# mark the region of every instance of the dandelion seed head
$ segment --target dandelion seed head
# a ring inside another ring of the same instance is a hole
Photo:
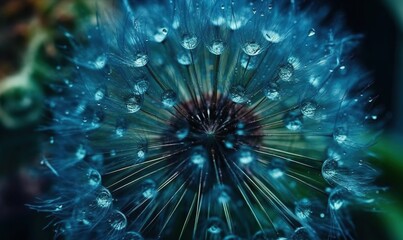
[[[58,94],[47,101],[54,121],[46,128],[54,131],[42,166],[49,169],[55,181],[47,199],[31,207],[40,211],[49,212],[56,218],[57,234],[72,239],[295,239],[350,238],[352,228],[347,208],[354,203],[375,203],[376,188],[372,183],[378,172],[364,161],[366,148],[374,140],[372,132],[379,121],[379,112],[372,108],[375,98],[370,91],[367,76],[351,56],[358,37],[349,33],[336,21],[330,27],[322,21],[328,10],[320,7],[308,7],[302,2],[209,0],[205,1],[174,1],[145,3],[121,0],[108,7],[99,4],[97,26],[89,26],[83,41],[79,41],[72,34],[66,33],[71,54],[67,54],[73,65],[61,83],[51,87]]]

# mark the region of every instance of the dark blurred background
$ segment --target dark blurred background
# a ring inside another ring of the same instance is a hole
[[[54,79],[56,66],[64,61],[62,54],[58,51],[57,43],[63,39],[60,28],[62,26],[73,31],[79,27],[81,22],[93,18],[94,2],[83,0],[3,0],[0,6],[0,240],[22,240],[53,239],[53,227],[45,228],[51,219],[44,214],[39,214],[26,208],[25,204],[31,202],[44,191],[47,182],[38,172],[41,144],[50,137],[36,129],[49,120],[49,114],[43,107],[44,99],[49,93],[49,84],[60,79]],[[403,147],[403,0],[333,0],[321,1],[333,6],[331,15],[343,13],[348,28],[357,33],[363,33],[365,37],[357,51],[357,57],[373,76],[374,81],[373,90],[380,94],[376,104],[383,109],[382,117],[385,124],[385,129],[378,141],[371,149],[375,157],[372,163],[383,172],[378,180],[378,184],[389,188],[379,211],[353,211],[353,217],[356,227],[356,239],[386,239],[399,240],[403,239],[403,160],[400,152]]]

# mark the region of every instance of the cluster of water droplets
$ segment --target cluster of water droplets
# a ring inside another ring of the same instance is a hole
[[[57,95],[47,102],[54,115],[54,123],[47,129],[56,132],[49,142],[50,156],[41,162],[55,178],[55,185],[48,200],[31,207],[40,211],[50,212],[59,219],[57,234],[76,239],[100,238],[133,240],[146,238],[177,239],[312,239],[348,237],[348,205],[358,202],[371,202],[374,189],[372,183],[377,172],[364,161],[363,151],[370,143],[368,126],[378,120],[377,113],[366,113],[374,98],[367,91],[369,83],[362,83],[362,72],[348,56],[356,38],[343,32],[338,35],[321,27],[321,20],[326,11],[321,9],[317,14],[301,7],[294,1],[283,3],[269,1],[170,1],[166,4],[152,3],[133,5],[130,1],[122,0],[118,10],[107,13],[100,9],[98,23],[81,44],[71,34],[65,33],[73,52],[69,59],[76,65],[75,70],[58,68],[61,75],[66,74],[63,83],[52,86]]]

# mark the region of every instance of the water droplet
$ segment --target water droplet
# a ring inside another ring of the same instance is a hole
[[[336,211],[343,207],[344,203],[345,203],[345,199],[343,193],[344,192],[340,189],[337,189],[330,194],[329,199],[329,206],[331,209]]]
[[[224,143],[225,147],[229,149],[233,149],[234,147],[234,143],[235,139],[234,135],[228,134],[230,135],[227,135],[224,141]]]
[[[122,239],[123,240],[143,240],[145,239],[141,236],[142,235],[138,233],[133,231],[128,231],[130,232],[126,232]]]
[[[342,65],[344,66],[340,66],[339,69],[339,71],[341,75],[345,75],[347,73],[347,69],[346,66]]]
[[[99,56],[94,60],[96,61],[89,61],[89,66],[94,69],[99,69],[97,70],[104,68],[106,64],[107,60],[107,58],[106,54],[103,54]]]
[[[334,131],[333,136],[334,140],[338,143],[341,144],[345,142],[347,138],[347,129],[348,128],[340,126],[342,127],[337,127]]]
[[[286,128],[292,131],[297,131],[302,129],[303,123],[302,118],[300,114],[295,112],[290,112],[285,115],[283,121]]]
[[[165,90],[161,96],[161,101],[164,107],[169,108],[173,107],[176,104],[177,100],[177,94],[172,90]]]
[[[280,80],[288,82],[292,80],[292,76],[294,75],[294,68],[292,64],[288,63],[279,67],[278,76]]]
[[[178,63],[182,65],[189,65],[193,62],[192,61],[190,54],[186,52],[180,52],[182,53],[178,53],[177,58]]]
[[[106,88],[104,87],[99,87],[96,91],[94,96],[94,100],[96,101],[100,101],[101,100],[105,97],[106,93]]]
[[[148,55],[143,53],[137,53],[134,58],[133,66],[136,67],[141,67],[145,66],[148,62]]]
[[[110,192],[105,188],[102,188],[98,194],[97,195],[96,200],[97,206],[99,206],[101,208],[109,208],[111,206],[112,202],[112,196]]]
[[[58,212],[56,211],[61,211],[63,209],[63,205],[59,205],[55,207],[57,208],[54,209],[54,211]]]
[[[194,147],[190,156],[190,161],[197,166],[201,168],[202,168],[208,159],[208,156],[205,149],[203,147],[199,146],[198,147]]]
[[[175,132],[176,137],[180,140],[181,140],[185,139],[188,135],[189,133],[189,129],[187,125],[186,125],[182,127]]]
[[[101,181],[101,177],[100,173],[96,170],[92,168],[88,169],[88,170],[86,175],[88,180],[88,184],[92,187],[96,187],[100,185]]]
[[[255,56],[261,53],[263,49],[262,49],[261,45],[255,42],[248,42],[244,44],[242,48],[245,53],[250,56]]]
[[[240,104],[240,103],[244,103],[248,101],[248,97],[246,95],[246,91],[244,87],[240,85],[236,85],[230,89],[230,99],[234,102]]]
[[[206,226],[207,233],[214,235],[218,235],[225,231],[225,226],[223,222],[218,218],[212,218],[208,220],[207,227]]]
[[[341,149],[333,147],[329,147],[327,150],[327,155],[328,157],[337,161],[338,161],[342,158],[343,154]]]
[[[115,133],[118,137],[122,137],[125,133],[127,130],[127,121],[123,118],[119,118],[116,120],[115,129]],[[114,151],[114,152],[116,156],[116,151]]]
[[[276,158],[272,158],[268,167],[268,173],[271,178],[276,179],[280,178],[283,176],[284,176],[286,166],[284,160]]]
[[[141,108],[143,102],[143,98],[139,95],[135,95],[131,97],[129,97],[126,101],[126,106],[128,113],[134,113],[138,112]]]
[[[214,40],[216,41],[212,41],[207,47],[210,52],[215,55],[220,55],[224,52],[225,48],[224,42],[220,40]]]
[[[316,112],[317,106],[317,104],[313,101],[307,101],[303,103],[302,102],[300,109],[301,109],[301,113],[306,117],[310,118],[314,117]]]
[[[283,37],[278,33],[274,31],[268,30],[262,30],[262,33],[266,40],[273,43],[278,43],[282,41],[283,39]]]
[[[298,202],[295,209],[295,213],[298,218],[302,220],[308,220],[311,216],[313,212],[312,207],[312,202],[305,198]]]
[[[328,159],[323,163],[322,168],[322,173],[323,177],[327,180],[332,180],[337,174],[338,167],[339,165],[337,161],[333,159]]]
[[[264,95],[270,100],[275,101],[280,99],[280,93],[278,87],[276,85],[272,84],[273,85],[267,86],[264,90]]]
[[[153,180],[149,179],[146,179],[141,185],[141,192],[142,196],[146,199],[150,199],[154,198],[157,194],[156,184]]]
[[[163,42],[166,38],[168,33],[168,29],[166,28],[158,28],[156,33],[154,35],[154,41],[159,43]]]
[[[221,185],[217,187],[213,190],[216,192],[216,198],[218,202],[218,203],[222,204],[229,203],[231,200],[230,194],[230,190],[227,186],[223,185]]]
[[[138,95],[142,95],[148,90],[149,86],[149,82],[145,79],[139,79],[134,82],[133,89],[133,94]]]
[[[304,227],[300,227],[298,228],[297,228],[291,237],[291,240],[309,240],[314,239],[311,236],[310,232]]]
[[[198,44],[198,40],[197,36],[190,34],[186,34],[182,36],[181,45],[186,49],[190,50],[196,48]]]
[[[76,151],[75,155],[78,160],[81,160],[85,158],[87,152],[84,146],[85,145],[80,144]]]
[[[54,138],[52,135],[49,139],[49,143],[52,144],[54,144],[55,140],[54,142]]]
[[[311,28],[308,33],[308,37],[312,37],[313,36],[316,34],[316,30],[313,28]]]
[[[141,159],[141,160],[145,158],[146,153],[143,149],[139,149],[137,152],[137,159]]]
[[[113,210],[109,215],[107,219],[107,221],[111,227],[115,230],[119,231],[124,229],[125,228],[127,224],[127,220],[124,214],[121,212],[117,210]]]
[[[251,149],[250,149],[246,147],[241,147],[238,152],[238,161],[242,164],[249,164],[255,160],[255,157]]]

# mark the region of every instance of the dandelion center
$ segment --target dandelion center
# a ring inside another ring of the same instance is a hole
[[[181,143],[181,147],[186,149],[183,159],[188,159],[197,167],[203,168],[214,173],[214,168],[219,168],[222,174],[231,174],[225,170],[229,161],[238,161],[245,164],[251,163],[253,159],[252,155],[245,150],[237,152],[242,149],[258,149],[261,138],[260,132],[261,128],[257,115],[246,105],[239,105],[233,102],[229,97],[213,95],[214,96],[202,96],[201,101],[190,101],[177,105],[175,114],[170,120],[170,127],[161,138],[165,145],[172,144],[173,139]],[[173,149],[166,149],[167,153]]]

